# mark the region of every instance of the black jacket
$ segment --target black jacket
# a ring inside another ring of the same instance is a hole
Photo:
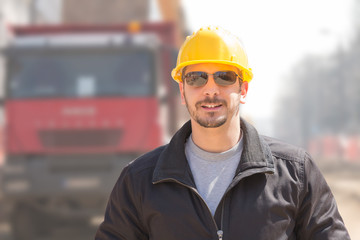
[[[233,180],[219,204],[214,217],[197,191],[191,171],[185,156],[184,144],[191,131],[191,122],[186,123],[175,135],[169,144],[156,149],[140,157],[128,165],[121,174],[111,194],[106,211],[104,221],[100,226],[96,234],[96,239],[150,240],[190,240],[221,239],[217,234],[223,232],[223,240],[243,240],[327,239],[342,240],[350,238],[340,216],[333,196],[323,177],[307,153],[303,150],[267,137],[261,137],[251,125],[242,120],[241,125],[243,132],[244,147],[240,162]]]

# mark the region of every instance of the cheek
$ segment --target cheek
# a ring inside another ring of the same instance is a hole
[[[238,106],[240,104],[241,98],[241,93],[237,93],[233,92],[231,93],[229,93],[229,104],[232,106]]]
[[[197,94],[199,94],[196,90],[190,88],[186,88],[186,86],[184,86],[181,90],[181,100],[182,104],[186,104],[186,101],[189,104],[197,100]]]

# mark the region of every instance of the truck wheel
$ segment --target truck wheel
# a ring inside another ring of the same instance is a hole
[[[39,239],[39,235],[41,234],[41,230],[39,224],[38,225],[39,219],[38,220],[39,215],[36,212],[36,211],[27,206],[23,205],[21,205],[14,209],[12,216],[12,221],[11,221],[14,240],[34,240]]]

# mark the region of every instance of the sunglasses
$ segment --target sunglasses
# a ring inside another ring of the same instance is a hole
[[[205,86],[208,81],[209,75],[213,75],[213,76],[215,83],[221,86],[226,86],[231,85],[235,83],[238,76],[242,81],[242,77],[233,71],[219,71],[212,74],[200,71],[193,71],[195,72],[190,72],[183,76],[183,81],[186,81],[187,84],[191,86],[198,87]]]

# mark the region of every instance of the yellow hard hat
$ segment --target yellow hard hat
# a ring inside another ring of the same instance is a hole
[[[248,59],[240,40],[229,32],[219,27],[208,27],[204,28],[201,28],[190,36],[188,36],[179,51],[176,67],[172,71],[171,75],[175,81],[180,82],[182,81],[181,75],[183,67],[190,65],[201,63],[217,63],[229,65],[237,67],[243,74],[243,81],[251,81],[253,74],[251,69],[248,65]]]

